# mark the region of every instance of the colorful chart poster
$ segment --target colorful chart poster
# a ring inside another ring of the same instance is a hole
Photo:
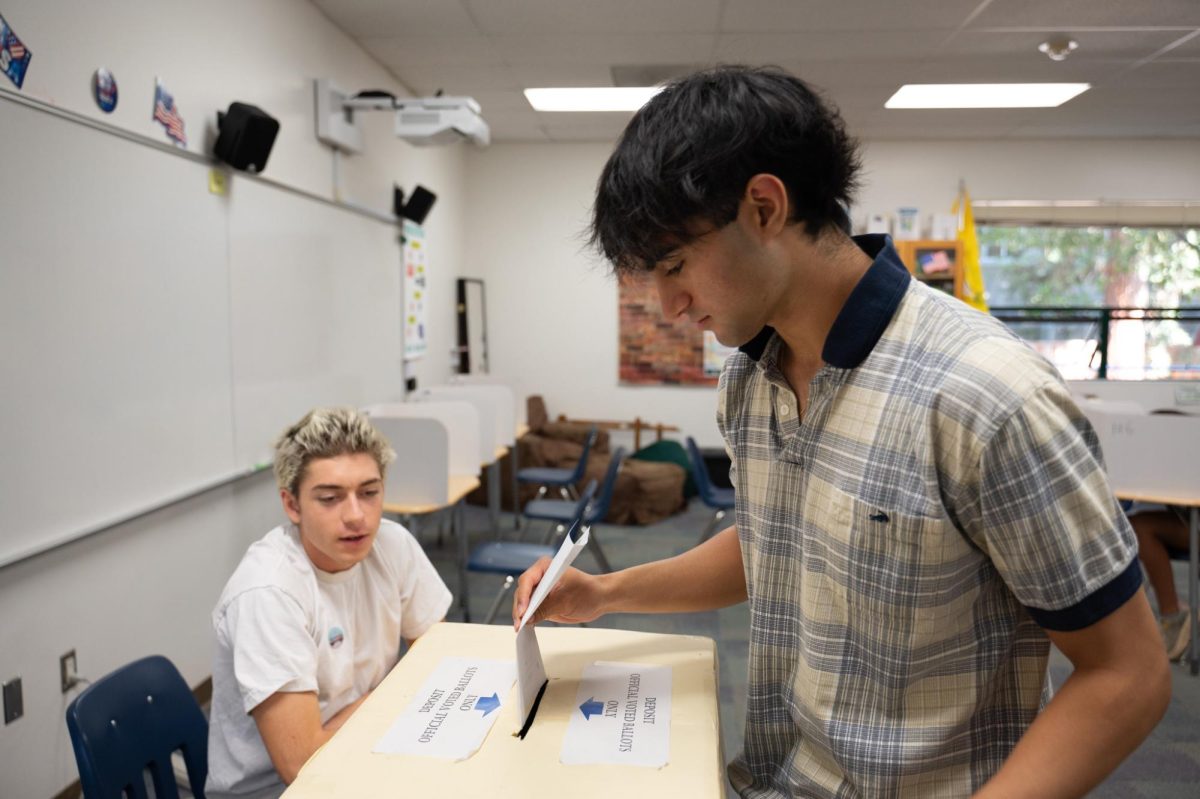
[[[402,258],[403,312],[404,321],[403,336],[404,360],[414,360],[423,357],[427,349],[427,302],[428,272],[427,253],[423,228],[406,220],[404,226],[404,241]]]

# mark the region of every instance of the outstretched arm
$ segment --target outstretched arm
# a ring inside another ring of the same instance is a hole
[[[736,528],[730,527],[698,546],[675,557],[633,567],[609,574],[591,575],[572,568],[565,571],[560,580],[532,617],[531,622],[546,620],[569,623],[587,622],[611,612],[682,612],[708,610],[724,607],[746,600],[747,596],[745,577]],[[550,563],[550,558],[542,558],[521,576],[514,599],[513,612],[514,627],[518,625],[533,592]]]
[[[1171,676],[1163,644],[1144,592],[1139,590],[1125,604],[1101,620],[1081,630],[1069,632],[1046,631],[1053,642],[1071,661],[1076,669],[1018,743],[1003,766],[976,795],[977,799],[1008,797],[1037,797],[1041,799],[1083,796],[1095,786],[1141,743],[1163,716],[1171,695]]]

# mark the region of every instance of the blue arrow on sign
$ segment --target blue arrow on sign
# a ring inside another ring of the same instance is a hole
[[[489,713],[501,706],[501,703],[496,692],[489,697],[482,696],[477,699],[474,709],[483,711],[483,716],[486,717]]]
[[[590,720],[591,715],[598,715],[603,713],[604,705],[600,702],[596,701],[593,697],[580,705],[580,709],[585,716],[585,720]]]

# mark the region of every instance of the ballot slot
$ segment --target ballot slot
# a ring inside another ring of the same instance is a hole
[[[555,555],[533,594],[520,622],[516,639],[517,675],[523,723],[516,736],[523,740],[531,727],[548,682],[534,626],[528,623],[541,604],[560,579],[565,571],[586,546],[589,539],[589,528],[576,521],[568,531]]]

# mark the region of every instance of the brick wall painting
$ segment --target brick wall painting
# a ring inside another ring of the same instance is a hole
[[[704,340],[702,331],[687,321],[672,323],[663,318],[654,286],[648,276],[630,276],[621,279],[619,286],[619,381],[624,384],[717,385],[716,375],[706,375],[704,369]]]

